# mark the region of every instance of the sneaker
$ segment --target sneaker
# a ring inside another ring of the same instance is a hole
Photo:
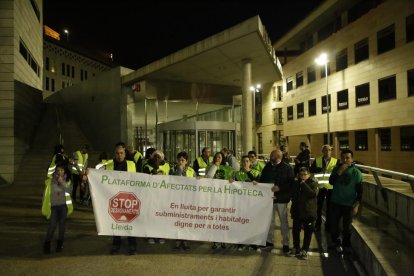
[[[308,256],[307,251],[303,250],[299,252],[301,253],[300,254],[299,257],[304,260],[307,260],[308,258]]]
[[[244,246],[242,245],[238,245],[237,248],[238,251],[243,251],[244,250]]]
[[[337,253],[339,254],[343,254],[343,247],[341,245],[337,245],[336,250]]]
[[[155,242],[154,238],[149,238],[148,241],[149,244],[155,244]]]
[[[185,251],[189,251],[190,249],[190,248],[187,242],[185,241],[182,242],[182,247]]]
[[[292,257],[296,257],[300,256],[301,252],[299,249],[292,249],[288,252],[287,256]]]
[[[213,250],[217,249],[218,247],[216,243],[213,243],[211,247]]]
[[[165,239],[160,239],[158,240],[160,244],[165,244]]]
[[[290,251],[289,246],[285,245],[283,245],[283,252],[286,256]]]

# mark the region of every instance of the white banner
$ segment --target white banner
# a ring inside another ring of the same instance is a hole
[[[210,179],[199,179],[177,176],[166,176],[90,169],[88,174],[95,218],[99,235],[106,235],[129,236],[221,242],[240,244],[250,244],[265,245],[272,214],[273,195],[270,184],[238,182],[230,183],[224,180]]]

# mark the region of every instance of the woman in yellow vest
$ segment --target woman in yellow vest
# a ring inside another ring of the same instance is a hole
[[[49,254],[50,252],[51,241],[57,226],[59,228],[58,238],[57,241],[56,252],[61,252],[63,248],[63,244],[65,228],[66,217],[73,212],[73,207],[70,193],[72,189],[70,178],[65,173],[65,165],[58,163],[52,177],[47,177],[45,184],[45,188],[42,205],[42,213],[46,218],[50,220],[43,247],[44,254]]]

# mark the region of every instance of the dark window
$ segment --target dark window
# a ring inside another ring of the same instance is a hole
[[[356,99],[356,106],[359,107],[357,106],[369,105],[370,103],[370,90],[369,83],[364,83],[366,84],[362,84],[355,87],[356,96],[355,101]]]
[[[45,90],[48,91],[49,89],[49,77],[46,77],[45,82]]]
[[[395,28],[394,24],[393,24],[382,30],[377,33],[377,53],[380,54],[386,52],[395,48]]]
[[[347,68],[348,67],[347,54],[347,49],[345,49],[336,54],[336,72],[338,72]]]
[[[323,27],[318,31],[318,42],[322,41],[330,36],[334,31],[334,22],[331,22],[329,23]]]
[[[88,78],[88,72],[85,70],[84,74],[85,73],[84,79],[85,78],[86,81]]]
[[[282,97],[283,93],[282,94],[283,89],[282,91],[282,86],[277,86],[276,89],[276,100],[278,101],[282,101]]]
[[[383,128],[378,130],[380,142],[381,151],[391,151],[391,129],[389,128]]]
[[[52,77],[51,82],[51,91],[54,92],[55,90],[55,81]]]
[[[80,69],[80,73],[81,81],[83,81],[83,69]]]
[[[22,40],[20,40],[19,43],[19,51],[28,64],[36,74],[38,76],[40,76],[40,72],[38,63],[36,62],[31,53],[30,53]]]
[[[62,89],[65,88],[65,83],[66,85],[65,81],[62,81]]]
[[[65,63],[62,63],[62,75],[65,75],[65,70],[66,66],[65,68]]]
[[[75,69],[73,65],[71,68],[71,73],[73,79],[75,76]]]
[[[367,151],[368,149],[368,133],[365,129],[365,131],[355,131],[355,150],[360,151]]]
[[[40,13],[39,9],[35,0],[30,0],[30,2],[32,6],[34,12],[38,20],[40,21]]]
[[[287,106],[287,120],[290,121],[288,120],[293,120],[293,106],[289,106],[288,108]]]
[[[378,80],[379,94],[379,102],[381,102],[389,100],[396,99],[396,79],[395,75],[389,77]]]
[[[368,40],[369,39],[365,38],[354,45],[355,57],[355,64],[359,63],[360,62],[369,58],[369,49]]]
[[[262,95],[261,90],[259,90],[254,93],[255,99],[255,119],[256,123],[260,124],[262,121]],[[85,76],[85,81],[86,79],[86,75]],[[86,74],[86,70],[85,73]]]
[[[286,83],[286,88],[287,92],[293,89],[293,82],[292,77],[288,77],[290,78],[287,78]]]
[[[406,41],[407,43],[413,41],[414,41],[414,13],[406,18]]]
[[[313,66],[311,66],[307,68],[307,80],[308,78],[307,82],[308,84],[314,81],[315,81],[316,77],[315,71],[315,67]]]
[[[279,124],[277,125],[283,124],[282,109],[283,108],[277,108],[273,109],[274,124]]]
[[[329,106],[329,112],[331,112],[332,111],[331,106],[332,106],[331,99],[331,95],[327,95],[330,96],[328,97],[329,105],[327,105],[326,96],[326,95],[324,96],[322,96],[322,107],[321,105],[322,109],[322,114],[325,114],[327,111],[327,106]]]
[[[46,57],[45,60],[45,70],[48,71],[49,71],[50,66],[49,61],[49,57]]]
[[[349,149],[349,136],[348,132],[338,132],[337,135],[337,137],[339,145],[339,150]]]
[[[407,71],[407,80],[408,92],[408,96],[414,96],[414,69],[412,69]]]
[[[337,110],[344,110],[349,108],[348,91],[348,89],[344,89],[346,90],[339,91],[337,94]]]
[[[315,116],[316,114],[316,99],[313,99],[308,101],[308,114],[309,118],[311,116]]]
[[[380,1],[376,0],[372,1],[360,1],[348,10],[348,22],[350,23],[356,20],[365,14],[372,8],[376,6]]]
[[[257,135],[258,141],[258,153],[263,153],[263,144],[262,137],[262,133],[258,133]]]
[[[320,73],[320,77],[323,78],[325,77],[325,66],[322,66],[320,70],[321,70]],[[331,64],[327,63],[326,68],[328,76],[330,75],[330,65]]]
[[[300,119],[298,118],[303,118],[304,116],[304,103],[301,103],[297,104],[297,118]]]
[[[28,58],[28,53],[27,49],[23,43],[24,42],[20,41],[19,46],[19,50],[21,54],[27,62]]]
[[[67,76],[70,76],[70,71],[71,67],[68,63],[66,66],[66,72]]]
[[[335,32],[341,29],[342,27],[342,20],[340,15],[336,17],[335,20],[335,28],[334,32]]]
[[[401,147],[401,151],[414,151],[414,126],[410,126],[406,127],[401,127],[400,130],[400,136],[401,142],[400,140]]]
[[[299,86],[303,86],[303,73],[302,71],[296,74],[296,88],[301,87]]]

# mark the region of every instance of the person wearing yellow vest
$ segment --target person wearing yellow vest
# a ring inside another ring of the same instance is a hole
[[[77,151],[73,153],[73,163],[71,167],[73,183],[72,198],[73,201],[76,202],[76,198],[77,190],[78,186],[80,186],[79,196],[80,202],[82,202],[84,198],[85,189],[85,185],[80,185],[86,181],[86,172],[88,160],[88,155],[89,147],[88,145],[84,145],[81,149],[80,151]]]
[[[126,160],[125,145],[123,142],[120,142],[115,145],[115,157],[113,160],[109,160],[106,165],[106,170],[124,171],[131,172],[136,172],[135,162]],[[112,247],[109,254],[114,254],[118,253],[121,247],[121,236],[113,236]],[[136,237],[127,237],[128,243],[128,254],[133,256],[136,252]]]
[[[65,228],[66,217],[70,215],[73,211],[73,207],[70,193],[72,188],[70,178],[65,173],[65,165],[57,162],[55,171],[51,176],[46,178],[45,183],[45,189],[43,197],[41,213],[49,220],[49,224],[45,239],[43,246],[43,252],[46,254],[50,254],[51,241],[57,226],[59,230],[56,248],[56,252],[61,252],[63,248],[63,244]]]
[[[138,172],[139,170],[140,167],[141,169],[143,156],[139,151],[135,150],[133,146],[127,146],[126,151],[126,159],[132,161],[136,164],[136,168]]]
[[[332,147],[329,145],[322,145],[322,156],[316,157],[311,166],[310,171],[317,180],[318,182],[319,192],[317,198],[317,217],[315,225],[315,230],[318,231],[320,230],[322,221],[322,211],[325,199],[326,199],[326,212],[325,231],[329,232],[330,224],[329,220],[330,216],[330,205],[333,186],[329,184],[329,178],[333,168],[337,165],[338,161],[336,158],[331,157],[332,151]]]
[[[206,147],[202,149],[202,153],[201,156],[197,157],[194,162],[193,164],[193,168],[198,176],[204,177],[206,174],[206,170],[208,166],[209,165],[213,162],[213,158],[211,155],[211,149],[208,147]]]
[[[257,153],[254,151],[249,151],[248,153],[248,157],[250,160],[251,168],[256,171],[259,172],[259,176],[260,175],[262,171],[265,166],[265,162],[257,160]]]
[[[177,163],[172,169],[171,168],[170,175],[182,176],[187,177],[196,177],[196,173],[195,172],[191,167],[187,166],[188,162],[188,155],[187,153],[183,151],[184,152],[179,152],[177,155]],[[176,240],[176,243],[173,249],[176,250],[180,250],[180,248],[187,251],[191,249],[190,248],[187,241],[185,240]]]
[[[157,150],[153,152],[153,153],[143,169],[143,173],[154,175],[169,175],[170,171],[170,167],[168,163],[164,160],[164,155],[162,151],[158,150]],[[159,239],[152,238],[148,238],[148,242],[149,244],[153,244],[157,241],[161,244],[165,244],[165,240],[161,238]]]
[[[54,147],[54,153],[50,164],[48,169],[47,176],[51,178],[54,172],[55,172],[56,166],[57,163],[64,164],[65,166],[66,173],[69,177],[70,176],[70,172],[67,168],[67,166],[69,163],[69,159],[65,153],[65,150],[63,145],[59,144]]]

